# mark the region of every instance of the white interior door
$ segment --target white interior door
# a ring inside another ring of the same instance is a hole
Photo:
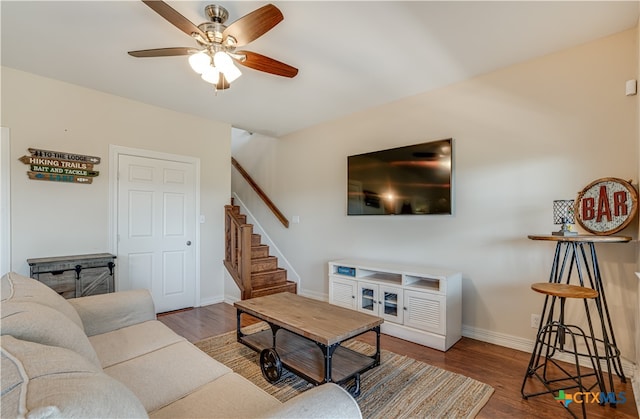
[[[118,212],[117,216],[118,246],[118,277],[119,289],[130,289],[145,288],[151,290],[157,313],[194,306],[196,295],[196,233],[195,166],[190,163],[120,154],[118,158]]]

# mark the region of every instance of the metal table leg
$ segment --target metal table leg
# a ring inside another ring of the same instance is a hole
[[[601,378],[601,391],[607,393],[607,384],[612,392],[614,388],[612,372],[616,373],[622,382],[626,382],[617,345],[609,312],[594,242],[574,242],[557,242],[550,278],[550,282],[570,284],[574,271],[577,275],[580,286],[589,286],[598,292],[598,297],[594,300],[600,321],[602,333],[602,342],[604,354],[599,354],[596,345],[596,341],[601,341],[595,335],[591,318],[587,309],[587,320],[590,332],[594,339],[595,356],[600,360],[604,360],[608,371],[608,383],[605,382],[605,372],[600,368],[599,374]],[[544,312],[546,308],[546,299],[545,304]]]

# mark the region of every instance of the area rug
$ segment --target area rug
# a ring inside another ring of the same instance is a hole
[[[361,393],[356,399],[365,418],[473,418],[488,401],[494,390],[491,386],[462,375],[450,372],[407,357],[382,349],[381,354],[381,365],[362,374],[361,379]],[[198,341],[194,344],[210,356],[229,367],[278,399],[283,402],[313,386],[285,369],[280,380],[272,384],[263,378],[259,364],[258,353],[236,341],[236,331]],[[352,339],[343,345],[363,353],[371,354],[376,351],[372,346]],[[252,329],[260,326],[255,324]]]

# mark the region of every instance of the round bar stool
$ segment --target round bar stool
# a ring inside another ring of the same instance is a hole
[[[563,403],[565,390],[575,389],[575,392],[587,393],[596,386],[603,388],[603,378],[597,351],[596,340],[593,335],[593,328],[589,323],[590,334],[586,334],[583,329],[575,325],[569,325],[565,323],[565,303],[567,298],[584,300],[584,304],[589,322],[587,300],[597,298],[598,292],[594,289],[573,285],[557,283],[535,283],[530,286],[534,291],[546,295],[543,309],[541,326],[539,328],[529,364],[522,384],[521,393],[524,399],[544,394],[552,393],[555,397],[572,416],[577,418],[576,414],[569,409],[570,398]],[[575,373],[569,371],[553,357],[559,352],[573,355]],[[525,392],[525,386],[531,377],[537,377],[546,390],[529,393]],[[589,358],[594,372],[587,373],[580,368],[580,357]],[[592,376],[596,377],[596,382],[590,386],[585,385],[583,379]],[[586,352],[580,352],[577,346],[577,342],[584,343]],[[554,313],[557,300],[559,303],[559,314],[556,319]],[[583,417],[586,417],[585,401],[581,403]],[[550,296],[552,302],[548,305]]]

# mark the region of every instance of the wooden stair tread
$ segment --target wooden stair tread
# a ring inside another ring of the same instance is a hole
[[[268,275],[269,274],[277,273],[281,272],[286,273],[286,270],[282,268],[278,267],[277,268],[265,271],[257,272],[252,273],[252,276]]]
[[[283,284],[274,286],[270,286],[258,287],[252,289],[251,296],[252,298],[283,292],[288,292],[297,293],[297,284],[291,281],[287,281]]]
[[[271,288],[278,288],[283,286],[284,285],[288,286],[292,284],[295,285],[296,283],[292,281],[286,281],[282,284],[273,285],[269,285],[253,288],[256,289],[262,289],[260,290]]]
[[[269,256],[269,246],[261,244],[261,245],[256,246],[252,246],[251,251],[252,259],[264,258],[265,257]]]
[[[278,267],[278,268],[267,271],[257,272],[253,272],[251,275],[252,287],[262,287],[269,284],[277,285],[282,284],[287,282],[286,270]]]
[[[256,258],[251,260],[251,272],[254,273],[275,270],[278,266],[278,261],[276,257],[272,256],[269,256],[261,258]]]

